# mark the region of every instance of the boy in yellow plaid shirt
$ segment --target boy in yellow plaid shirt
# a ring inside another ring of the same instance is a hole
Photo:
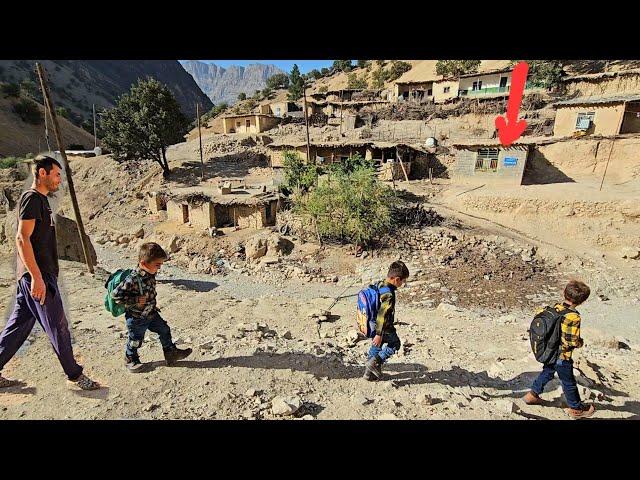
[[[586,301],[590,294],[590,288],[584,283],[573,279],[566,286],[564,292],[565,302],[554,305],[557,312],[566,312],[561,319],[560,332],[560,343],[557,358],[544,366],[542,371],[533,383],[531,389],[523,399],[528,405],[538,405],[543,403],[540,396],[545,386],[557,373],[562,385],[563,390],[568,406],[565,413],[574,418],[590,417],[595,411],[594,405],[585,405],[581,401],[573,371],[572,351],[583,346],[583,341],[580,335],[580,328],[581,318],[575,307]]]

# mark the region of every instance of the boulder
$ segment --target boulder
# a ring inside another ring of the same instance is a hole
[[[267,244],[266,239],[262,236],[254,236],[247,240],[245,244],[245,255],[248,260],[254,260],[264,256],[267,252]]]
[[[277,234],[271,234],[266,238],[267,250],[270,255],[287,255],[291,253],[294,247],[294,243],[287,239]]]
[[[294,415],[302,406],[302,400],[298,397],[275,397],[271,403],[271,410],[274,415],[285,416]]]
[[[77,262],[84,263],[85,259],[82,245],[76,222],[69,218],[56,214],[55,216],[58,257],[61,259]],[[89,254],[94,266],[97,262],[97,255],[89,237],[85,234],[86,243],[89,249]]]
[[[142,226],[132,232],[130,236],[132,238],[137,238],[141,239],[144,238],[144,229]]]
[[[180,249],[179,244],[178,237],[174,235],[171,239],[167,248],[168,253],[174,253],[178,251]]]

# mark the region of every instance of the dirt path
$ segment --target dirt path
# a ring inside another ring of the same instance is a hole
[[[565,418],[560,406],[560,388],[555,380],[544,397],[549,402],[547,407],[527,407],[517,400],[540,368],[530,354],[526,333],[528,319],[515,313],[497,318],[464,310],[447,312],[434,309],[398,307],[399,334],[404,343],[400,353],[386,366],[387,380],[376,384],[360,379],[367,342],[355,343],[348,338],[352,329],[352,300],[341,301],[333,308],[331,321],[321,324],[319,338],[315,322],[307,318],[308,309],[325,305],[328,298],[313,298],[318,286],[300,284],[296,296],[284,295],[269,286],[249,297],[230,276],[208,280],[221,287],[192,289],[199,285],[193,275],[167,268],[164,274],[175,275],[159,285],[159,306],[172,328],[174,338],[181,344],[194,346],[194,354],[175,368],[164,367],[160,347],[150,334],[140,351],[144,362],[149,362],[151,371],[137,375],[129,374],[123,364],[124,326],[121,319],[114,319],[102,308],[103,280],[86,274],[79,263],[61,262],[76,353],[89,372],[108,387],[104,390],[88,393],[67,389],[45,334],[35,332],[30,345],[5,367],[7,375],[24,380],[25,384],[0,393],[0,418],[84,418],[88,419],[149,418],[291,418],[272,413],[278,397],[297,397],[302,405],[293,417],[328,419],[398,418],[402,419],[453,418]],[[594,340],[580,352],[577,361],[586,374],[580,381],[605,397],[598,402],[597,418],[627,418],[640,416],[640,387],[636,373],[640,356],[635,344],[632,349],[611,348]],[[13,288],[4,256],[0,292],[3,307],[12,299]]]

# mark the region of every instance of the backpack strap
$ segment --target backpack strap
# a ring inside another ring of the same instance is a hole
[[[141,281],[140,276],[136,276],[141,296],[143,295],[143,286]]]

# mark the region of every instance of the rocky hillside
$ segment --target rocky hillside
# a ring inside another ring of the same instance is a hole
[[[47,149],[44,120],[40,123],[36,124],[25,122],[14,112],[14,107],[20,100],[13,98],[3,98],[0,94],[0,156],[24,156],[30,153],[35,154]],[[59,118],[61,131],[66,145],[81,145],[85,148],[90,149],[94,148],[94,138],[90,133],[74,125],[65,118]],[[51,126],[49,125],[49,136],[52,147],[57,149],[55,137]],[[36,104],[43,120],[44,117],[44,107],[40,104]]]
[[[71,120],[78,125],[91,119],[93,103],[97,109],[113,107],[118,96],[129,90],[130,86],[140,78],[150,76],[167,85],[175,95],[185,114],[190,118],[195,118],[195,103],[199,101],[203,110],[209,110],[212,106],[211,102],[188,73],[182,67],[179,62],[171,60],[41,60],[48,74],[54,103],[67,109]],[[0,60],[0,81],[19,83],[27,79],[37,82],[35,71],[35,60]]]
[[[286,73],[274,65],[262,64],[251,64],[245,67],[239,66],[231,66],[226,69],[213,64],[190,60],[182,62],[184,69],[191,74],[200,87],[215,104],[223,102],[231,104],[236,102],[239,93],[245,93],[249,96],[257,90],[265,89],[267,78],[279,73]]]

